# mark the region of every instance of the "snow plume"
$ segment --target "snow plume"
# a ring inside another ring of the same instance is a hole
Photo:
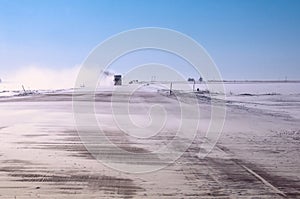
[[[3,85],[0,84],[0,90],[21,90],[23,84],[26,89],[34,90],[43,89],[52,89],[50,90],[59,89],[63,89],[74,88],[77,77],[80,70],[80,65],[70,68],[58,69],[54,69],[32,66],[23,68],[13,72],[12,71],[3,77]],[[112,81],[112,74],[108,72],[106,76],[101,82],[101,84],[110,85]]]

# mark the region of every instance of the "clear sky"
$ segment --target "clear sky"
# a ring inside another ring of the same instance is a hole
[[[208,52],[216,63],[224,79],[282,79],[286,76],[290,79],[300,79],[300,0],[294,0],[167,0],[99,0],[95,1],[73,0],[19,0],[0,0],[0,72],[15,70],[29,66],[34,66],[57,69],[62,68],[70,68],[82,63],[84,59],[93,48],[102,41],[111,36],[125,30],[143,27],[160,27],[174,29],[190,36],[200,43]]]

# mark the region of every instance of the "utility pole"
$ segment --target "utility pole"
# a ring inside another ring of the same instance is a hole
[[[170,95],[172,95],[172,81],[170,84]]]
[[[193,83],[193,93],[195,90],[195,80]]]
[[[155,82],[156,80],[156,76],[151,76],[151,82]]]

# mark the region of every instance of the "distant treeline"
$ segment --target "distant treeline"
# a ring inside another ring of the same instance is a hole
[[[194,83],[197,84],[214,83],[241,83],[239,84],[246,83],[300,83],[300,80],[209,80],[205,81],[185,81],[144,81],[134,82],[138,84],[153,83],[157,83],[166,84],[170,83],[181,84],[190,84]]]

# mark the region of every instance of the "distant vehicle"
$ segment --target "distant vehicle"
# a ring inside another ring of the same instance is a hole
[[[120,75],[114,75],[114,85],[122,85],[122,76]]]
[[[188,78],[188,80],[186,81],[191,82],[195,82],[195,79],[193,78]]]
[[[138,83],[138,80],[132,80],[128,83],[130,84],[134,84]]]

